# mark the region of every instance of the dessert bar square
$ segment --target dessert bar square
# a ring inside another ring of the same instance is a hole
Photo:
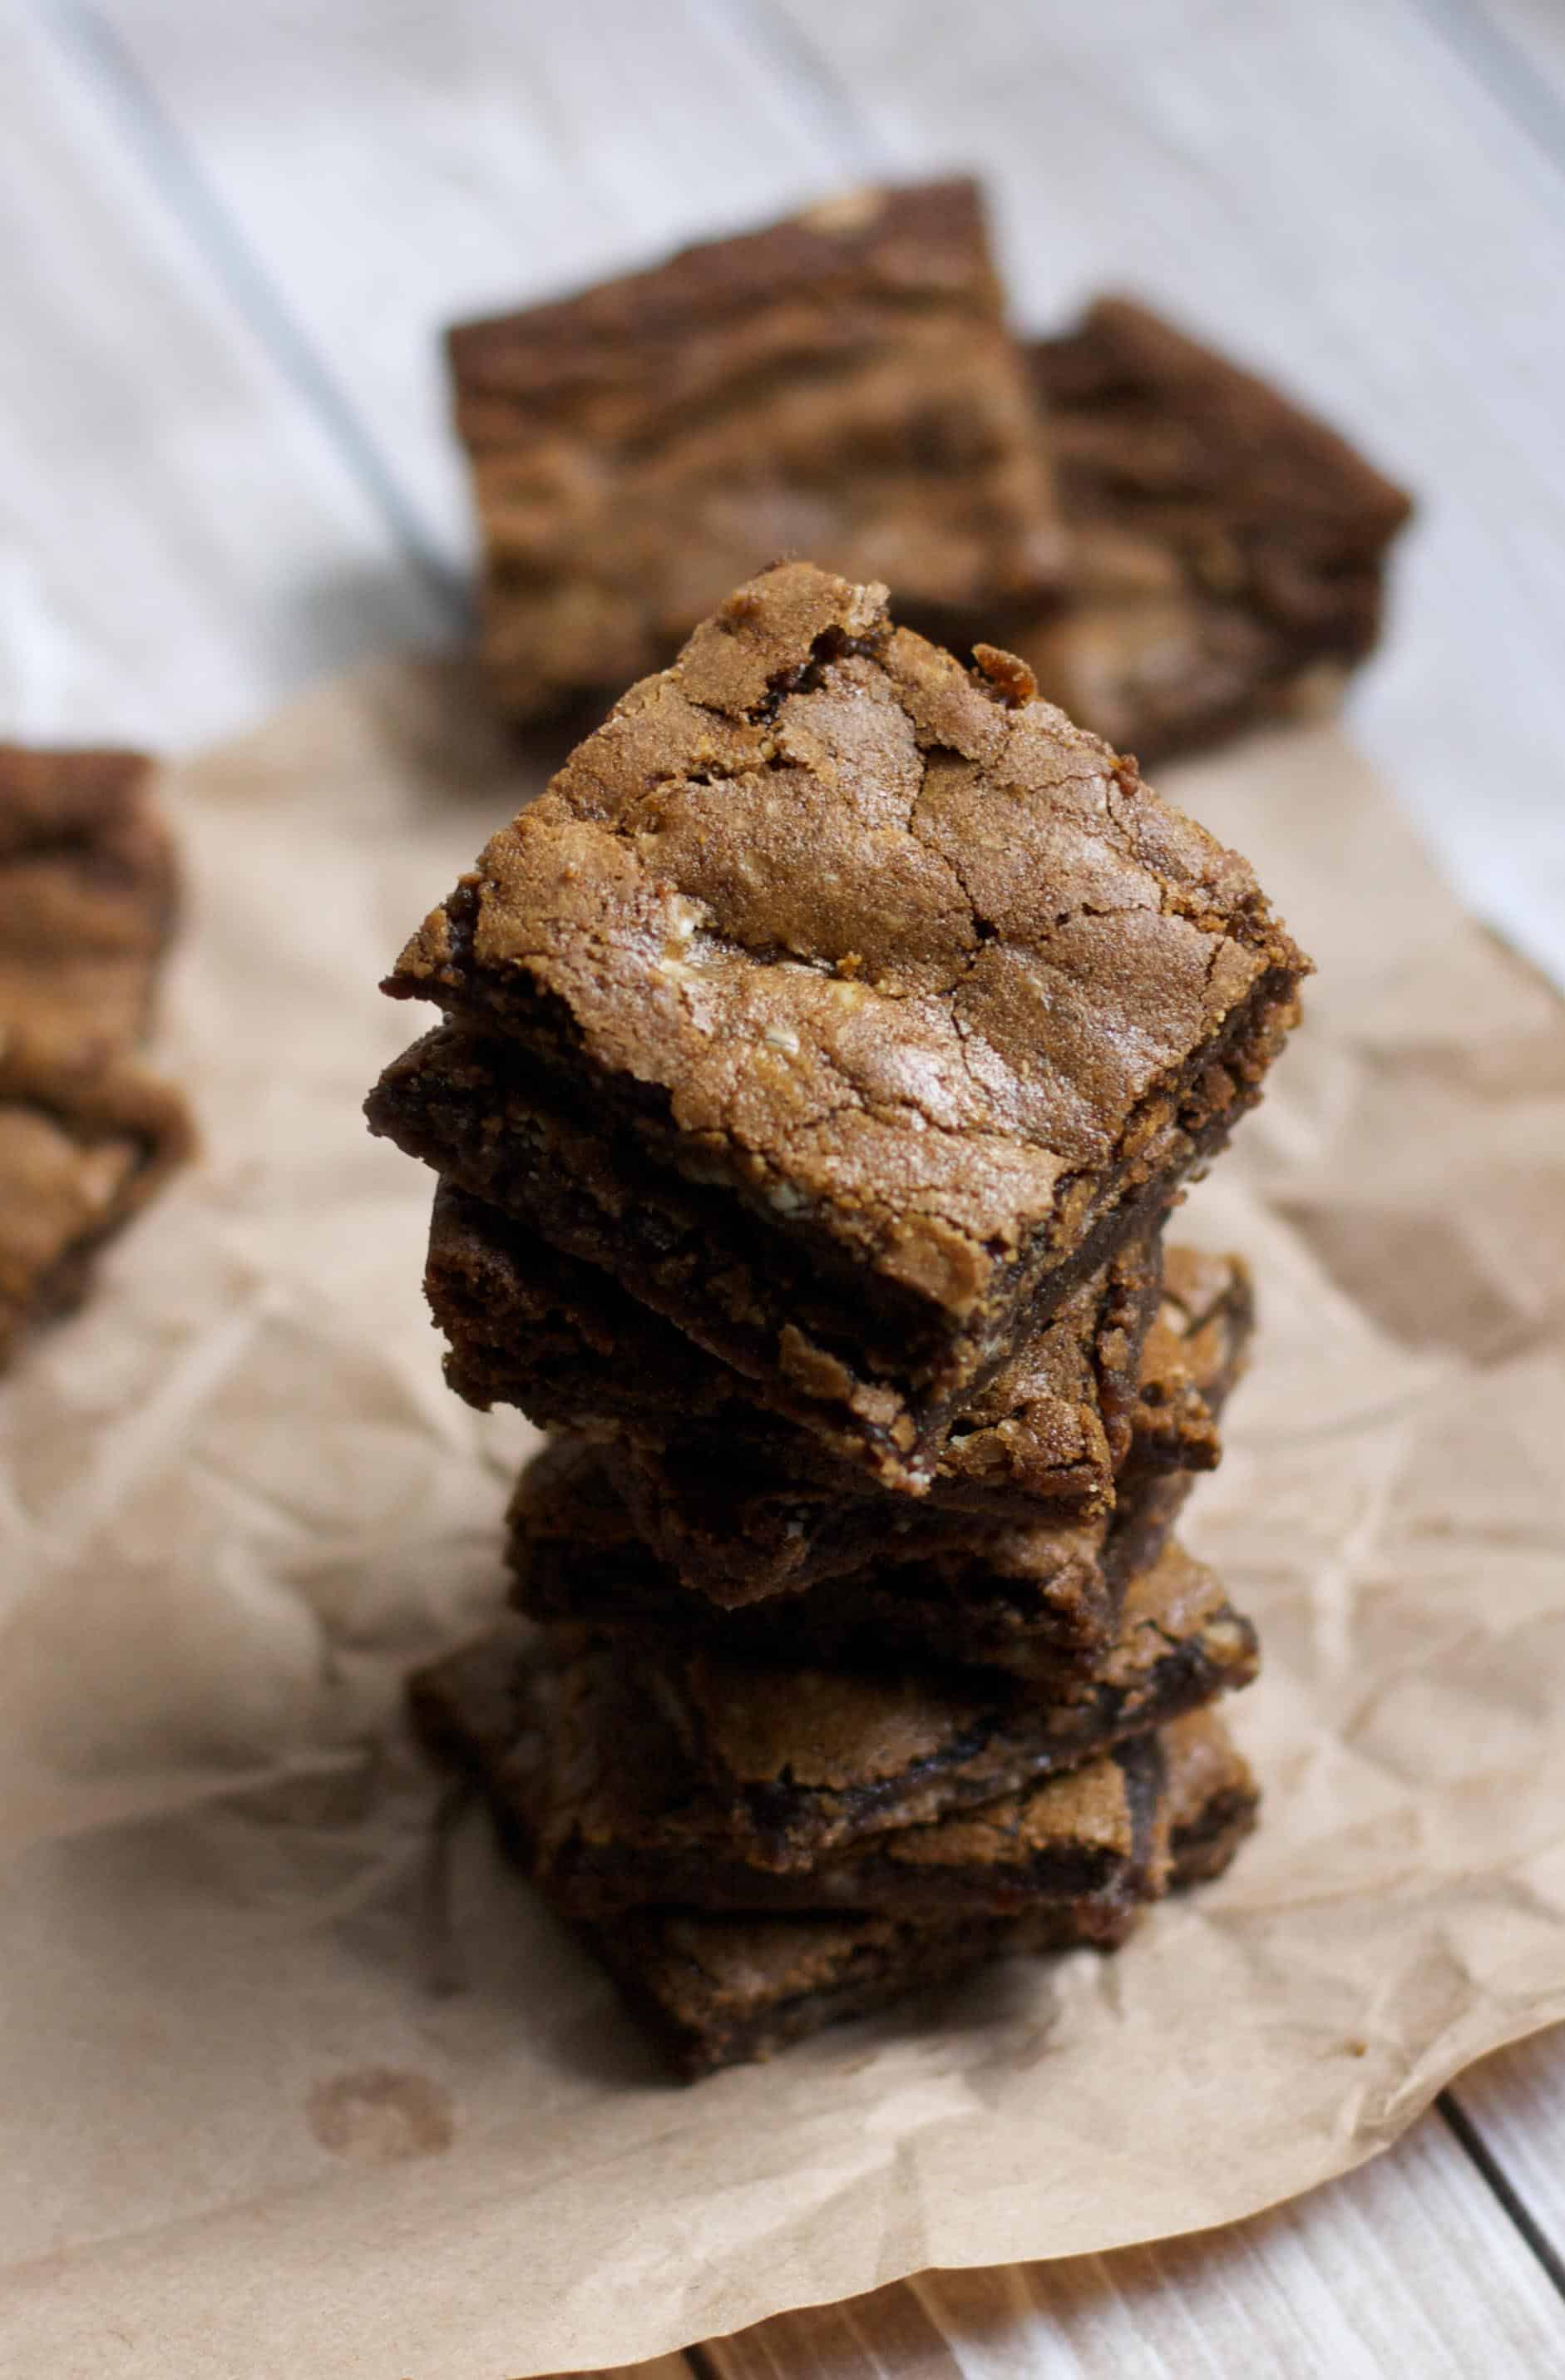
[[[1144,1330],[1158,1267],[1140,1261],[1149,1252],[1134,1246],[1110,1266],[1106,1289],[1077,1293],[996,1376],[954,1425],[926,1499],[889,1500],[866,1479],[807,1459],[811,1439],[782,1423],[739,1439],[698,1425],[660,1445],[632,1442],[613,1456],[621,1488],[642,1536],[685,1584],[730,1606],[878,1563],[978,1545],[1002,1522],[1029,1538],[1104,1514],[1124,1491],[1126,1471],[1213,1468],[1221,1451],[1215,1418],[1235,1374],[1253,1323],[1248,1275],[1236,1258],[1212,1264],[1183,1250],[1175,1261],[1180,1281],[1159,1298],[1153,1332]]]
[[[152,763],[137,753],[115,750],[46,750],[0,745],[0,1047],[25,1040],[35,1056],[76,1070],[125,1053],[145,1032],[157,966],[175,923],[178,885],[172,840],[152,793]]]
[[[388,1069],[369,1103],[372,1127],[571,1256],[593,1264],[749,1379],[753,1395],[904,1491],[927,1487],[955,1420],[1001,1366],[1122,1244],[1154,1230],[1187,1175],[1223,1144],[1293,1020],[1305,962],[1272,916],[1246,865],[1142,786],[1133,769],[1029,693],[1025,673],[985,647],[975,671],[891,623],[882,594],[799,564],[764,573],[698,630],[671,671],[635,688],[406,946],[386,989],[440,1002],[450,1020]]]
[[[1133,1242],[1025,1341],[950,1430],[925,1499],[887,1500],[861,1467],[836,1460],[814,1435],[768,1415],[744,1395],[745,1381],[588,1268],[564,1259],[481,1203],[443,1185],[435,1200],[425,1282],[432,1308],[452,1343],[447,1378],[474,1402],[516,1402],[534,1419],[629,1439],[614,1458],[641,1524],[689,1582],[723,1602],[739,1603],[827,1574],[895,1536],[957,1514],[991,1526],[999,1518],[1055,1522],[1107,1509],[1130,1444],[1141,1348],[1161,1301],[1161,1246],[1156,1239]]]
[[[832,1498],[784,1475],[731,1462],[714,1432],[692,1493],[683,1494],[681,1463],[572,1436],[552,1440],[522,1470],[509,1512],[509,1544],[519,1607],[540,1618],[639,1622],[678,1633],[714,1635],[740,1653],[779,1651],[828,1659],[850,1649],[862,1657],[1025,1664],[1037,1639],[1076,1657],[1092,1657],[1110,1640],[1125,1580],[1159,1552],[1195,1471],[1211,1467],[1219,1453],[1217,1422],[1244,1362],[1254,1318],[1249,1274],[1242,1260],[1176,1247],[1165,1252],[1163,1300],[1143,1350],[1132,1434],[1116,1484],[1113,1513],[1007,1524],[929,1499]]]
[[[727,2065],[761,2060],[829,2024],[884,2008],[923,1988],[954,1980],[996,1959],[1086,1947],[1110,1951],[1133,1932],[1139,1912],[1134,1903],[1088,1896],[1074,1903],[1044,1901],[1017,1915],[971,1919],[942,1926],[878,1915],[816,1917],[713,1915],[685,1912],[636,1911],[584,1930],[586,1938],[681,2077],[691,2081]],[[1253,1828],[1259,1800],[1253,1776],[1219,1724],[1202,1716],[1165,1730],[1171,1796],[1166,1887],[1179,1891],[1222,1874]],[[1188,1731],[1198,1726],[1210,1740],[1197,1744]]]
[[[510,1550],[516,1608],[536,1619],[642,1632],[666,1641],[707,1643],[744,1659],[864,1668],[1002,1668],[1028,1679],[1091,1667],[1115,1640],[1126,1583],[1161,1553],[1189,1489],[1188,1475],[1141,1473],[1109,1517],[1045,1528],[1008,1525],[976,1530],[967,1517],[915,1511],[920,1516],[909,1538],[866,1549],[866,1567],[732,1609],[692,1591],[654,1553],[636,1525],[600,1447],[580,1439],[551,1441],[524,1474],[512,1507]]]
[[[23,1044],[0,1052],[0,1365],[8,1358],[27,1326],[69,1312],[84,1295],[97,1253],[154,1195],[169,1172],[189,1154],[192,1139],[188,1111],[178,1093],[128,1062],[72,1066],[54,1057],[38,1056]]]
[[[178,887],[172,842],[151,790],[152,764],[139,754],[115,750],[44,750],[0,745],[0,1365],[10,1356],[28,1325],[71,1310],[85,1293],[96,1251],[149,1200],[192,1145],[188,1116],[180,1095],[141,1070],[130,1054],[146,1029],[159,963],[175,922]]]
[[[511,1749],[491,1767],[486,1786],[516,1840],[527,1841],[534,1881],[572,1915],[594,1917],[649,1903],[741,1910],[872,1909],[881,1913],[942,1915],[1010,1913],[1045,1899],[1136,1902],[1155,1888],[1161,1852],[1156,1823],[1166,1786],[1158,1733],[1145,1732],[1096,1759],[989,1803],[982,1810],[876,1836],[800,1870],[781,1873],[753,1865],[724,1841],[722,1821],[670,1723],[632,1667],[607,1647],[537,1636],[516,1650],[503,1628],[470,1655],[480,1679],[505,1669],[512,1702],[494,1722],[511,1728]],[[432,1713],[427,1682],[415,1682],[413,1706],[438,1744],[443,1723],[438,1678]]]
[[[808,552],[852,577],[887,577],[921,617],[979,635],[996,601],[1051,588],[1061,563],[1045,444],[1022,354],[1008,333],[977,185],[959,178],[916,187],[848,191],[758,233],[717,240],[564,300],[457,327],[448,336],[457,428],[468,452],[483,541],[482,650],[499,698],[516,718],[534,719],[595,689],[611,694],[665,662],[727,589],[785,552]]]
[[[805,1915],[721,1914],[673,1910],[636,1911],[576,1928],[678,2079],[690,2082],[731,2066],[764,2062],[793,2044],[834,2024],[885,2010],[919,1994],[958,1983],[1002,1957],[1055,1955],[1076,1948],[1113,1951],[1132,1934],[1142,1912],[1136,1903],[1103,1905],[1090,1896],[1076,1903],[1045,1902],[1017,1916],[969,1919],[954,1926],[879,1914]]]
[[[1378,640],[1387,550],[1411,513],[1411,501],[1336,433],[1264,382],[1137,303],[1106,297],[1066,335],[1039,342],[1029,351],[1048,419],[1069,545],[1069,600],[1029,623],[1009,621],[999,631],[1032,666],[1045,693],[1118,747],[1154,762],[1256,721],[1317,712]]]
[[[1257,1796],[1251,1774],[1218,1721],[1198,1712],[1164,1729],[1153,1755],[1160,1773],[1149,1851],[1134,1890],[1130,1875],[1074,1899],[1044,1898],[1006,1915],[964,1912],[956,1921],[923,1914],[725,1914],[651,1907],[577,1923],[584,1938],[621,1984],[629,2003],[661,2041],[676,2071],[690,2079],[722,2066],[759,2058],[831,2022],[866,2012],[1007,1953],[1115,1946],[1133,1929],[1142,1899],[1219,1874],[1254,1822]],[[519,1639],[503,1629],[428,1668],[410,1682],[415,1714],[431,1747],[478,1778],[507,1848],[529,1872],[534,1865],[540,1737],[532,1731],[530,1762],[519,1739]],[[974,1821],[957,1819],[919,1831],[928,1837],[971,1835]]]
[[[710,1644],[659,1646],[637,1635],[614,1647],[667,1718],[709,1791],[715,1836],[750,1864],[782,1870],[802,1868],[842,1847],[995,1800],[1249,1682],[1258,1664],[1254,1629],[1230,1605],[1216,1577],[1171,1542],[1154,1565],[1127,1586],[1118,1639],[1089,1672],[1074,1674],[1045,1661],[1036,1681],[983,1670],[869,1674],[841,1669],[797,1669],[744,1660]]]

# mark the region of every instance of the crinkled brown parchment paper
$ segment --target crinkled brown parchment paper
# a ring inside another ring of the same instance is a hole
[[[172,991],[166,1053],[198,1097],[208,1156],[110,1261],[97,1302],[32,1350],[0,1390],[0,2365],[56,2379],[489,2379],[628,2360],[916,2270],[1094,2251],[1238,2216],[1333,2176],[1387,2143],[1463,2063],[1565,2010],[1565,1009],[1457,908],[1385,794],[1335,730],[1254,746],[1168,783],[1248,854],[1321,967],[1307,1031],[1181,1228],[1256,1261],[1265,1327],[1219,1477],[1197,1490],[1189,1534],[1264,1626],[1267,1674],[1236,1712],[1268,1792],[1266,1828],[1222,1886],[1159,1915],[1122,1958],[999,1969],[921,2017],[852,2027],[690,2092],[664,2083],[601,1981],[494,1861],[475,1814],[433,1864],[432,1789],[398,1732],[398,1675],[497,1595],[496,1522],[526,1432],[514,1415],[479,1420],[444,1390],[419,1288],[429,1178],[361,1129],[361,1093],[414,1022],[373,989],[404,933],[529,786],[455,668],[405,663],[325,691],[250,739],[184,769],[176,794],[192,862],[191,926]]]

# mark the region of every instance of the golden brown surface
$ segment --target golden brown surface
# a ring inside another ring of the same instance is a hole
[[[755,579],[696,633],[674,667],[632,689],[533,807],[490,841],[476,871],[406,946],[388,989],[493,1013],[543,1000],[589,1066],[661,1103],[686,1165],[795,1224],[803,1215],[891,1281],[961,1317],[1040,1231],[1070,1242],[1097,1176],[1159,1127],[1172,1083],[1267,978],[1285,1020],[1303,960],[1270,914],[1247,865],[1143,787],[1134,771],[1045,702],[1022,701],[890,622],[882,591],[797,564]]]

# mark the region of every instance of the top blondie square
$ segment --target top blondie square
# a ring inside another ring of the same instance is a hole
[[[1016,1345],[1132,1233],[1156,1228],[1186,1178],[1223,1145],[1295,1019],[1306,961],[1276,918],[1247,864],[1142,784],[1135,767],[1041,698],[1013,658],[981,646],[971,667],[892,621],[885,589],[791,562],[749,580],[695,632],[673,667],[635,686],[407,942],[384,989],[439,1004],[446,1021],[390,1066],[368,1103],[372,1127],[565,1252],[596,1264],[751,1380],[757,1400],[824,1435],[892,1489],[922,1491],[955,1418]]]

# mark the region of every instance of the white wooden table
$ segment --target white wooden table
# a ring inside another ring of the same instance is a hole
[[[461,474],[444,427],[434,331],[451,317],[561,286],[857,177],[975,163],[990,177],[1019,315],[1046,322],[1104,283],[1138,287],[1288,379],[1424,494],[1389,650],[1354,695],[1354,728],[1435,839],[1470,901],[1565,981],[1565,0],[0,0],[0,733],[187,747],[259,716],[291,690],[366,653],[461,633],[470,543]],[[1502,2375],[1565,2373],[1565,2041],[1547,2035],[1469,2074],[1398,2148],[1352,2178],[1227,2233],[1112,2257],[917,2282],[669,2359],[659,2377],[788,2374]]]

